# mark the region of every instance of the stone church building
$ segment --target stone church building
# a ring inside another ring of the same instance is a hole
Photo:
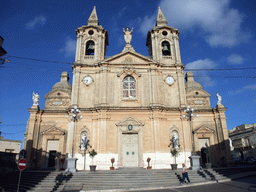
[[[171,168],[170,164],[174,164],[174,158],[169,151],[175,148],[180,152],[176,160],[179,168],[184,161],[189,168],[193,139],[196,154],[200,156],[200,164],[211,163],[215,165],[225,165],[229,159],[229,144],[225,113],[226,109],[219,101],[215,108],[211,108],[210,99],[211,95],[203,89],[201,85],[195,81],[192,72],[184,73],[184,66],[181,61],[179,42],[179,30],[169,26],[160,8],[158,10],[155,27],[148,32],[146,42],[150,56],[145,56],[138,53],[132,47],[132,29],[127,28],[123,30],[126,44],[121,53],[106,59],[106,52],[108,44],[108,32],[99,23],[95,6],[86,24],[76,30],[77,41],[75,61],[73,65],[73,81],[71,86],[67,72],[62,73],[60,79],[45,96],[45,107],[41,110],[38,105],[38,95],[34,94],[34,105],[28,110],[30,114],[24,139],[24,148],[27,152],[27,161],[30,168],[38,169],[54,166],[56,162],[55,158],[56,152],[60,153],[61,166],[65,166],[65,159],[73,154],[77,161],[77,170],[89,169],[91,162],[88,152],[95,148],[97,154],[93,160],[98,169],[108,169],[111,165],[111,158],[115,158],[114,167],[147,167],[147,157],[151,158],[150,165],[154,169]],[[75,105],[80,110],[81,120],[73,121],[66,115],[73,115],[71,110]],[[191,107],[195,117],[191,121],[182,117],[186,114],[187,105]],[[84,137],[89,140],[87,152],[82,144]]]

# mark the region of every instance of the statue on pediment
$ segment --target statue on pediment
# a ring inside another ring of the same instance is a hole
[[[124,37],[126,44],[130,44],[132,37],[133,27],[130,32],[129,30],[129,27],[126,27],[126,31],[123,27]]]
[[[39,102],[39,96],[38,92],[34,93],[33,91],[32,101],[33,99],[33,105],[40,105],[38,104]]]
[[[221,104],[222,97],[220,96],[218,92],[216,94],[217,100],[218,98],[217,104]]]

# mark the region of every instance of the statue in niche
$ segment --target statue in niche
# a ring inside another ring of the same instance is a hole
[[[132,37],[133,27],[130,32],[129,30],[129,27],[126,27],[126,31],[123,27],[124,37],[126,44],[130,44]]]
[[[89,141],[85,133],[84,132],[81,138],[81,150],[87,150],[88,143]]]
[[[217,100],[218,98],[217,104],[221,104],[222,97],[220,96],[218,92],[216,94]]]
[[[39,93],[38,92],[34,93],[33,91],[32,101],[33,99],[33,105],[40,105],[38,104],[39,102]]]
[[[177,133],[174,132],[172,138],[173,149],[174,148],[179,148],[178,143],[178,137]]]

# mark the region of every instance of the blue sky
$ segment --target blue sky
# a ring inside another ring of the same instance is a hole
[[[162,0],[158,1],[146,0],[115,1],[111,0],[75,0],[71,1],[65,0],[60,1],[48,0],[43,1],[27,0],[20,1],[14,0],[1,2],[0,23],[0,34],[4,39],[3,48],[9,53],[3,57],[11,61],[0,66],[0,82],[1,86],[0,97],[0,114],[2,123],[0,129],[5,139],[23,140],[29,113],[27,109],[33,105],[32,93],[38,91],[40,96],[39,106],[43,110],[45,102],[44,97],[51,90],[53,85],[58,82],[62,71],[68,71],[72,81],[72,70],[71,65],[74,61],[76,42],[76,29],[86,24],[91,12],[95,5],[100,24],[109,32],[109,43],[107,56],[112,56],[121,52],[125,44],[122,29],[127,26],[134,28],[131,44],[138,53],[148,56],[146,44],[146,32],[154,27],[159,5],[168,21],[168,25],[179,29],[180,33],[179,37],[182,63],[189,69],[214,69],[213,71],[201,70],[193,71],[196,81],[200,83],[206,91],[211,94],[211,104],[214,108],[217,102],[216,91],[222,96],[222,104],[228,108],[226,112],[228,129],[243,124],[256,123],[256,96],[255,38],[256,18],[255,11],[256,5],[255,1],[205,0]]]

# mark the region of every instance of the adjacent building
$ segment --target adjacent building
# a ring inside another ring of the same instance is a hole
[[[114,167],[147,167],[147,157],[151,158],[150,164],[154,169],[169,168],[174,159],[169,151],[173,148],[177,148],[179,152],[177,159],[178,167],[185,162],[189,167],[192,148],[192,140],[194,140],[196,153],[200,156],[201,165],[210,162],[214,165],[225,165],[230,158],[229,141],[225,114],[226,108],[222,105],[220,96],[218,96],[218,103],[215,108],[211,107],[210,99],[211,95],[195,80],[192,72],[184,73],[184,66],[181,61],[179,42],[179,30],[169,26],[160,8],[156,20],[156,26],[149,31],[145,40],[150,56],[145,56],[136,52],[132,45],[132,35],[133,29],[123,29],[126,45],[120,53],[107,59],[106,54],[108,43],[108,31],[101,26],[98,19],[95,6],[86,24],[76,30],[77,41],[75,62],[72,66],[73,70],[73,81],[71,87],[67,71],[61,74],[60,81],[53,86],[51,91],[45,95],[45,107],[41,110],[38,105],[39,94],[34,94],[34,104],[29,110],[30,114],[24,140],[24,148],[28,153],[28,162],[29,166],[38,168],[54,166],[54,159],[56,152],[60,152],[62,160],[73,155],[77,160],[77,170],[88,169],[91,160],[88,155],[88,150],[96,149],[98,155],[93,159],[98,169],[108,169],[111,165],[111,158],[115,158]],[[76,122],[69,120],[66,115],[72,115],[71,109],[75,107],[82,111],[78,114],[84,117]],[[188,105],[193,109],[198,118],[193,118],[191,122],[182,118]],[[87,152],[82,144],[85,138],[90,142]]]
[[[19,159],[19,154],[21,146],[21,141],[13,140],[4,139],[4,137],[0,135],[0,160],[1,164],[0,167],[13,167],[18,159]]]
[[[234,159],[244,159],[247,157],[252,157],[256,158],[256,123],[252,124],[244,124],[233,128],[233,130],[229,130],[229,136],[231,141],[232,149],[232,155]]]

